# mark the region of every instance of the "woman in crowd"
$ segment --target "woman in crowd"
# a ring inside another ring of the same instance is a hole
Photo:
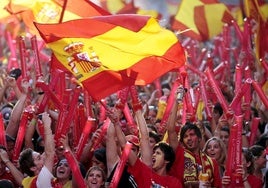
[[[220,174],[221,176],[222,177],[225,170],[225,164],[226,154],[226,150],[225,145],[221,139],[217,137],[213,137],[208,140],[207,141],[204,146],[203,151],[204,152],[209,156],[212,158],[213,158],[218,162]]]
[[[87,187],[88,188],[104,188],[105,186],[105,181],[106,177],[105,173],[102,168],[101,168],[98,166],[92,166],[88,171],[85,178],[86,183]]]
[[[70,168],[67,160],[66,159],[62,159],[57,163],[55,171],[55,176],[56,178],[53,182],[53,186],[56,187],[61,186],[59,187],[66,188],[72,188],[72,180],[71,182],[72,176],[71,170]]]
[[[266,164],[266,155],[265,148],[259,145],[254,145],[249,148],[252,153],[254,157],[254,172],[253,174],[259,178],[259,179],[263,181],[264,177],[264,173],[263,170],[265,170]]]
[[[236,173],[241,176],[242,176],[242,181],[240,186],[242,186],[245,188],[252,188],[250,187],[258,188],[262,188],[263,186],[263,182],[258,177],[253,174],[254,172],[254,158],[252,152],[247,148],[242,148],[242,164],[237,166],[235,170],[235,174]],[[228,187],[237,187],[236,182],[232,181],[232,177],[234,176],[230,176],[224,175],[222,179],[222,186],[223,188]]]

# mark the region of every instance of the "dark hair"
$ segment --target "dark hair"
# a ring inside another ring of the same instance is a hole
[[[106,149],[104,148],[99,148],[95,150],[94,153],[95,158],[99,161],[105,164],[106,167]]]
[[[164,142],[159,142],[154,146],[153,151],[154,151],[159,148],[164,154],[164,158],[166,161],[170,161],[169,162],[166,167],[167,172],[169,170],[170,170],[171,167],[175,160],[175,153],[172,147],[166,143]]]
[[[267,144],[266,143],[268,139],[268,134],[266,133],[262,133],[264,134],[261,134],[255,144],[258,145],[262,146],[262,147],[266,148]]]
[[[259,115],[258,111],[255,107],[251,107],[251,111],[253,112],[253,116],[255,117],[259,117]]]
[[[150,124],[147,124],[147,128],[149,128],[156,132],[157,133],[158,133],[157,129],[154,125]]]
[[[160,136],[154,131],[150,131],[149,133],[149,137],[153,138],[154,139],[156,143],[160,142],[161,140]]]
[[[228,132],[228,134],[230,134],[230,130],[229,127],[225,126],[223,126],[223,128],[222,126],[220,130],[223,131]]]
[[[0,188],[14,188],[15,186],[14,185],[10,180],[6,179],[1,179],[0,182]]]
[[[254,170],[254,158],[252,152],[251,153],[250,149],[246,148],[242,148],[242,152],[244,156],[244,159],[245,157],[247,163],[249,162],[250,164],[247,168],[247,173],[252,174],[253,174]]]
[[[189,130],[194,130],[195,134],[200,138],[202,138],[202,134],[200,130],[195,124],[189,122],[185,122],[187,123],[183,126],[182,127],[180,131],[180,141],[183,142],[183,140],[185,133]]]
[[[44,146],[41,146],[40,144],[43,140],[42,136],[39,136],[36,141],[34,145],[34,150],[40,153],[43,153],[44,151]]]
[[[220,103],[215,103],[213,110],[214,112],[218,112],[220,115],[221,117],[223,113],[223,109]]]
[[[260,157],[265,149],[265,148],[259,145],[253,145],[249,148],[252,153],[254,157]]]
[[[30,168],[35,166],[33,156],[32,158],[33,150],[29,148],[28,148],[24,150],[23,150],[20,155],[19,160],[19,162],[20,168],[22,172],[27,174],[28,176],[33,177],[35,175],[33,171]]]

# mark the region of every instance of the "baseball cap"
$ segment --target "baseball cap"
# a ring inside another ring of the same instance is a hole
[[[138,147],[140,146],[140,142],[138,137],[134,135],[127,135],[126,138],[127,141]]]

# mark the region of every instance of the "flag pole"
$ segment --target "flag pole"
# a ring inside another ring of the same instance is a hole
[[[59,21],[59,23],[62,23],[64,15],[65,10],[67,5],[67,1],[69,0],[64,0],[64,2],[61,13]]]

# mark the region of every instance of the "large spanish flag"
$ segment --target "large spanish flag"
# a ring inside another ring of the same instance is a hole
[[[229,23],[233,19],[231,14],[228,9],[227,6],[222,3],[220,3],[216,0],[182,0],[177,14],[176,14],[172,23],[172,28],[181,32],[185,32],[183,34],[194,39],[203,41],[208,40],[217,35],[221,33],[224,23]]]
[[[169,30],[162,28],[155,19],[147,16],[133,15],[111,15],[74,20],[59,24],[35,24],[41,36],[52,50],[57,60],[75,76],[83,85],[95,100],[99,100],[129,85],[144,85],[150,83],[162,75],[169,71],[180,68],[185,62],[185,57],[184,52],[175,34]]]

